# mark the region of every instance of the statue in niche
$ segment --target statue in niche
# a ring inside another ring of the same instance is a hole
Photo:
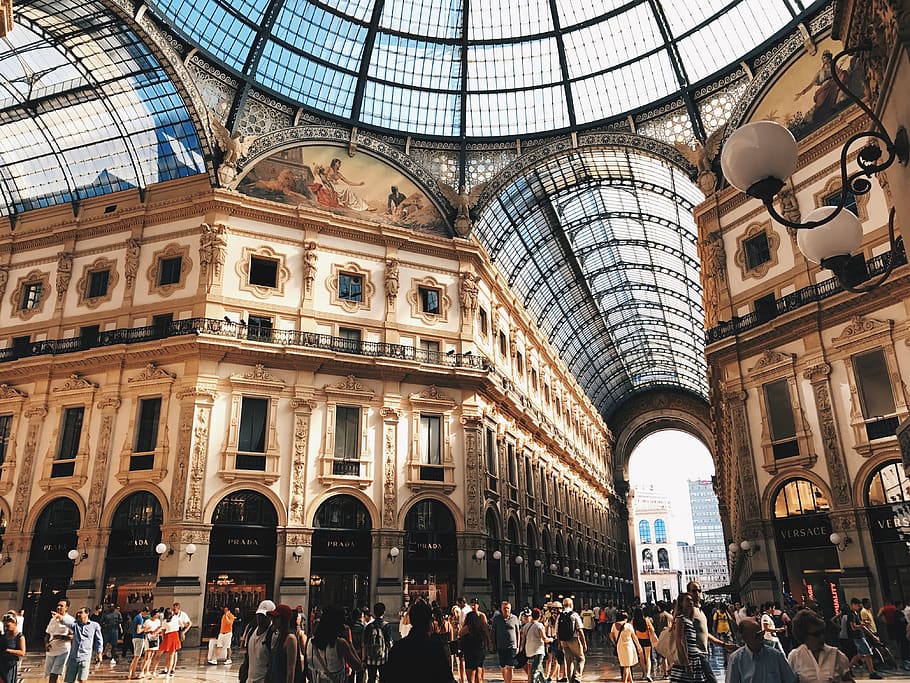
[[[317,271],[318,254],[315,242],[309,242],[305,244],[303,273],[305,285],[305,294],[309,297],[312,293]]]
[[[469,314],[476,310],[478,293],[477,276],[472,273],[466,271],[461,273],[460,300],[463,311]]]
[[[399,262],[394,257],[386,260],[385,281],[386,296],[389,303],[393,303],[397,298],[399,287]]]
[[[200,238],[200,262],[202,274],[207,275],[210,267],[214,280],[220,280],[226,254],[227,243],[224,226],[220,225],[212,226],[204,222],[201,227],[202,232]]]

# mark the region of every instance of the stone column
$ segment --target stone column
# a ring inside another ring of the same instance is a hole
[[[312,544],[313,528],[289,528],[284,535],[284,540],[279,536],[279,549],[284,548],[284,555],[278,558],[276,572],[282,577],[279,587],[279,595],[276,601],[293,606],[300,605],[304,606],[304,614],[309,614],[309,596],[308,579],[311,575]],[[294,555],[297,547],[304,549],[302,555]],[[279,571],[283,564],[283,571]]]
[[[294,433],[289,496],[290,500],[289,511],[289,527],[296,526],[307,526],[308,522],[304,517],[306,506],[306,476],[308,461],[308,448],[312,412],[317,404],[309,397],[299,397],[292,400],[291,404],[294,412]]]
[[[464,499],[465,529],[458,539],[459,551],[459,593],[478,597],[485,604],[490,604],[492,589],[487,572],[487,560],[477,561],[473,554],[479,549],[486,549],[486,544],[483,513],[484,497],[484,461],[482,449],[483,439],[483,425],[481,416],[476,414],[462,416],[461,420],[464,436],[464,458],[465,478]]]
[[[181,603],[181,609],[188,614],[194,624],[185,636],[184,647],[198,647],[201,642],[201,623],[204,609],[205,595],[204,581],[207,574],[207,563],[209,552],[210,535],[212,526],[207,524],[180,522],[162,528],[162,538],[169,548],[174,550],[174,555],[165,555],[160,562],[159,576],[154,595],[156,605],[169,606],[176,602]],[[187,551],[187,547],[191,544],[195,546],[195,551],[191,556]]]
[[[805,378],[809,380],[812,387],[816,410],[820,428],[823,448],[832,494],[832,504],[835,509],[844,509],[853,507],[849,480],[835,415],[832,407],[829,376],[831,371],[830,364],[822,363],[807,368],[803,373]]]
[[[405,559],[406,550],[404,542],[404,533],[399,530],[373,530],[372,539],[373,565],[371,575],[375,587],[374,592],[377,602],[383,602],[386,606],[386,615],[387,621],[396,622],[398,613],[403,605],[404,590],[403,583],[403,566]],[[400,550],[397,558],[391,558],[389,552],[392,547],[396,547]]]
[[[113,396],[103,397],[96,405],[101,411],[101,426],[91,476],[91,482],[85,520],[83,524],[84,528],[98,528],[106,499],[106,489],[108,477],[108,468],[112,447],[112,433],[117,411],[121,404],[121,400]]]
[[[209,428],[212,407],[215,397],[215,390],[196,387],[189,387],[178,392],[177,397],[180,402],[180,414],[178,442],[171,498],[171,517],[175,520],[185,520],[191,522],[201,522],[204,496],[204,484],[208,452]]]

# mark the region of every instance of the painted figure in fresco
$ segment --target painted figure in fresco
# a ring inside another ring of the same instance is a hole
[[[395,218],[403,218],[402,213],[402,204],[407,197],[399,191],[398,187],[393,185],[387,200],[387,214],[388,214]]]
[[[351,188],[365,185],[365,181],[355,182],[348,179],[341,173],[341,162],[340,158],[334,158],[328,167],[318,166],[315,169],[316,176],[322,181],[321,185],[317,183],[310,187],[316,194],[319,203],[329,207],[343,207],[358,211],[376,211],[372,207],[354,192]]]
[[[832,74],[836,70],[838,76],[842,82],[846,83],[850,72],[835,65],[831,51],[825,50],[822,55],[822,66],[809,83],[795,95],[794,99],[797,100],[812,89],[816,88],[813,95],[814,105],[806,114],[805,119],[812,123],[821,123],[834,114],[840,103],[844,101],[846,97],[833,80]]]

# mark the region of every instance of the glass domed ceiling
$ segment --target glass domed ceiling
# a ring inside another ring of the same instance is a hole
[[[360,125],[422,136],[480,138],[524,136],[588,125],[681,95],[691,86],[727,68],[803,15],[809,4],[796,0],[599,0],[413,0],[407,1],[359,0],[149,0],[152,10],[193,44],[246,81],[307,108]]]

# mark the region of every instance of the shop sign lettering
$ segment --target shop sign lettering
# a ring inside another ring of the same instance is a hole
[[[774,520],[775,534],[778,550],[794,550],[830,547],[829,537],[832,532],[830,521],[826,514],[815,514],[811,515],[802,515]]]

